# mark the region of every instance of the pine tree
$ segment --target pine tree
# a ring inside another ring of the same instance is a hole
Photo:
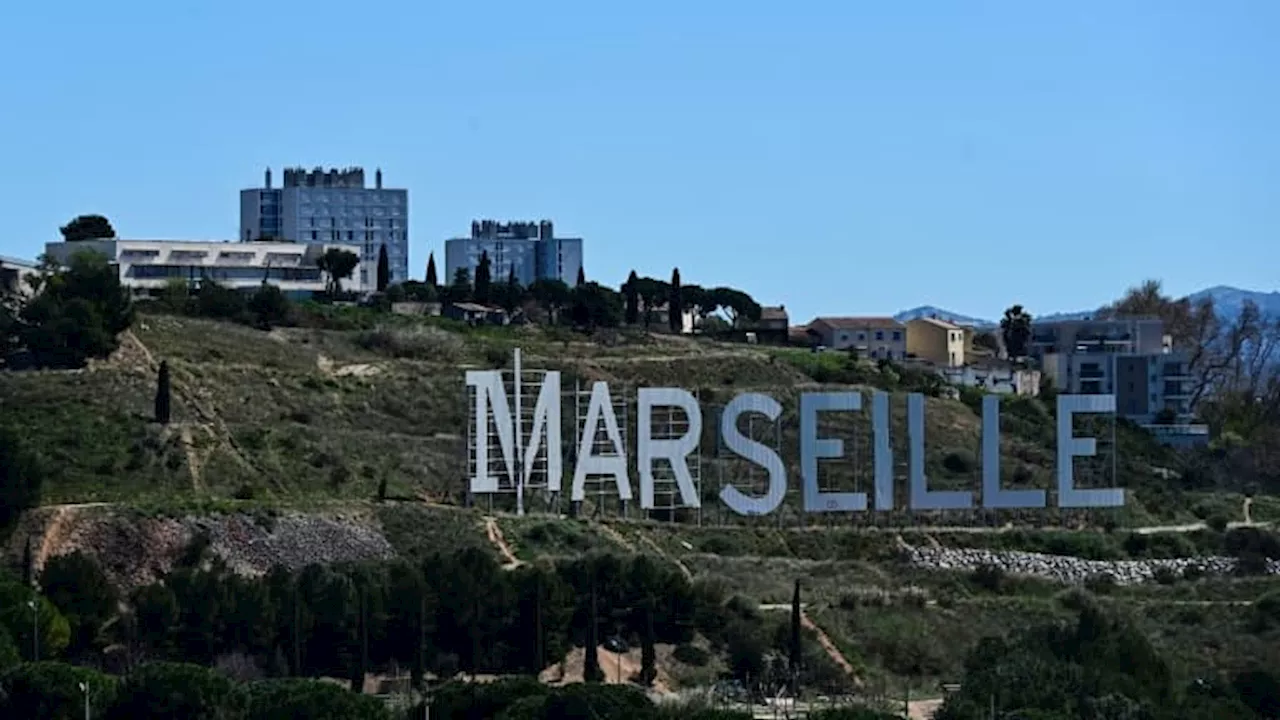
[[[356,656],[351,665],[350,685],[352,693],[363,693],[365,675],[367,671],[367,615],[365,591],[362,583],[357,592],[358,615],[357,620],[357,641],[359,645]]]
[[[599,664],[598,649],[599,642],[598,633],[598,626],[599,622],[595,581],[593,577],[590,591],[587,635],[585,644],[584,677],[584,682],[600,682],[604,676]]]
[[[653,598],[647,598],[644,609],[645,625],[641,643],[641,682],[646,687],[651,687],[656,677],[656,640],[654,626]]]
[[[802,635],[800,580],[795,580],[791,613],[790,644],[789,653],[792,697],[798,695],[799,685],[799,678],[802,649]]]
[[[171,417],[171,389],[170,372],[167,361],[162,361],[159,368],[154,412],[156,421],[165,425],[169,424]]]
[[[683,309],[681,294],[680,274],[678,269],[674,267],[670,287],[670,295],[668,301],[668,312],[669,328],[673,333],[677,333],[681,331],[683,327],[682,321]]]
[[[382,244],[380,248],[377,266],[376,279],[376,288],[377,292],[385,292],[389,284],[390,278],[389,258],[386,245]]]
[[[535,664],[534,671],[540,673],[545,664],[545,656],[543,630],[543,597],[542,574],[539,570],[535,575],[534,602],[535,636],[534,640]]]
[[[486,305],[490,302],[492,278],[491,277],[491,263],[487,251],[483,251],[475,272],[473,286],[474,298],[477,303]]]
[[[632,269],[623,288],[625,299],[625,312],[624,319],[626,324],[630,325],[634,325],[638,322],[639,316],[639,309],[638,278],[636,272]]]
[[[437,273],[433,252],[430,253],[426,269],[425,283],[430,286],[434,287],[438,286]]]

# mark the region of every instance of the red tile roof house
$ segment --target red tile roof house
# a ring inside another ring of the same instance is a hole
[[[906,356],[906,327],[891,317],[874,317],[816,317],[808,326],[808,334],[813,342],[831,349],[855,350],[862,358],[903,360]]]

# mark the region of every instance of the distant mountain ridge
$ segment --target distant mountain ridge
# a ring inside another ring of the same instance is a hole
[[[1247,290],[1223,285],[1204,289],[1188,295],[1193,302],[1211,298],[1220,315],[1226,317],[1237,317],[1246,301],[1253,301],[1265,315],[1280,317],[1280,291],[1267,292]],[[925,305],[899,312],[894,316],[899,322],[928,317],[933,317],[977,329],[986,329],[998,326],[998,321],[971,316],[930,305]],[[1058,312],[1039,315],[1032,313],[1035,320],[1046,321],[1063,321],[1085,319],[1094,314],[1096,310]]]

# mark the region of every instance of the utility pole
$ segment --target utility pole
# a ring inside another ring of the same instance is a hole
[[[33,635],[32,639],[33,645],[33,662],[39,662],[39,632],[38,609],[38,603],[33,599],[27,602],[28,607],[32,610],[33,624]]]
[[[90,696],[89,692],[90,688],[88,682],[79,682],[79,688],[82,692],[84,696],[84,716],[85,720],[91,720]]]

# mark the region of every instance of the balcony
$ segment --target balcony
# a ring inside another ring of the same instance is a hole
[[[1187,423],[1185,424],[1150,424],[1141,426],[1153,435],[1161,444],[1179,447],[1191,447],[1208,443],[1209,439],[1209,429],[1207,425]]]
[[[1179,365],[1165,365],[1162,370],[1161,375],[1164,378],[1170,380],[1187,380],[1191,377],[1188,371],[1183,367]]]
[[[1078,374],[1078,377],[1083,380],[1099,380],[1104,378],[1106,374],[1102,369],[1094,368],[1081,368]]]

